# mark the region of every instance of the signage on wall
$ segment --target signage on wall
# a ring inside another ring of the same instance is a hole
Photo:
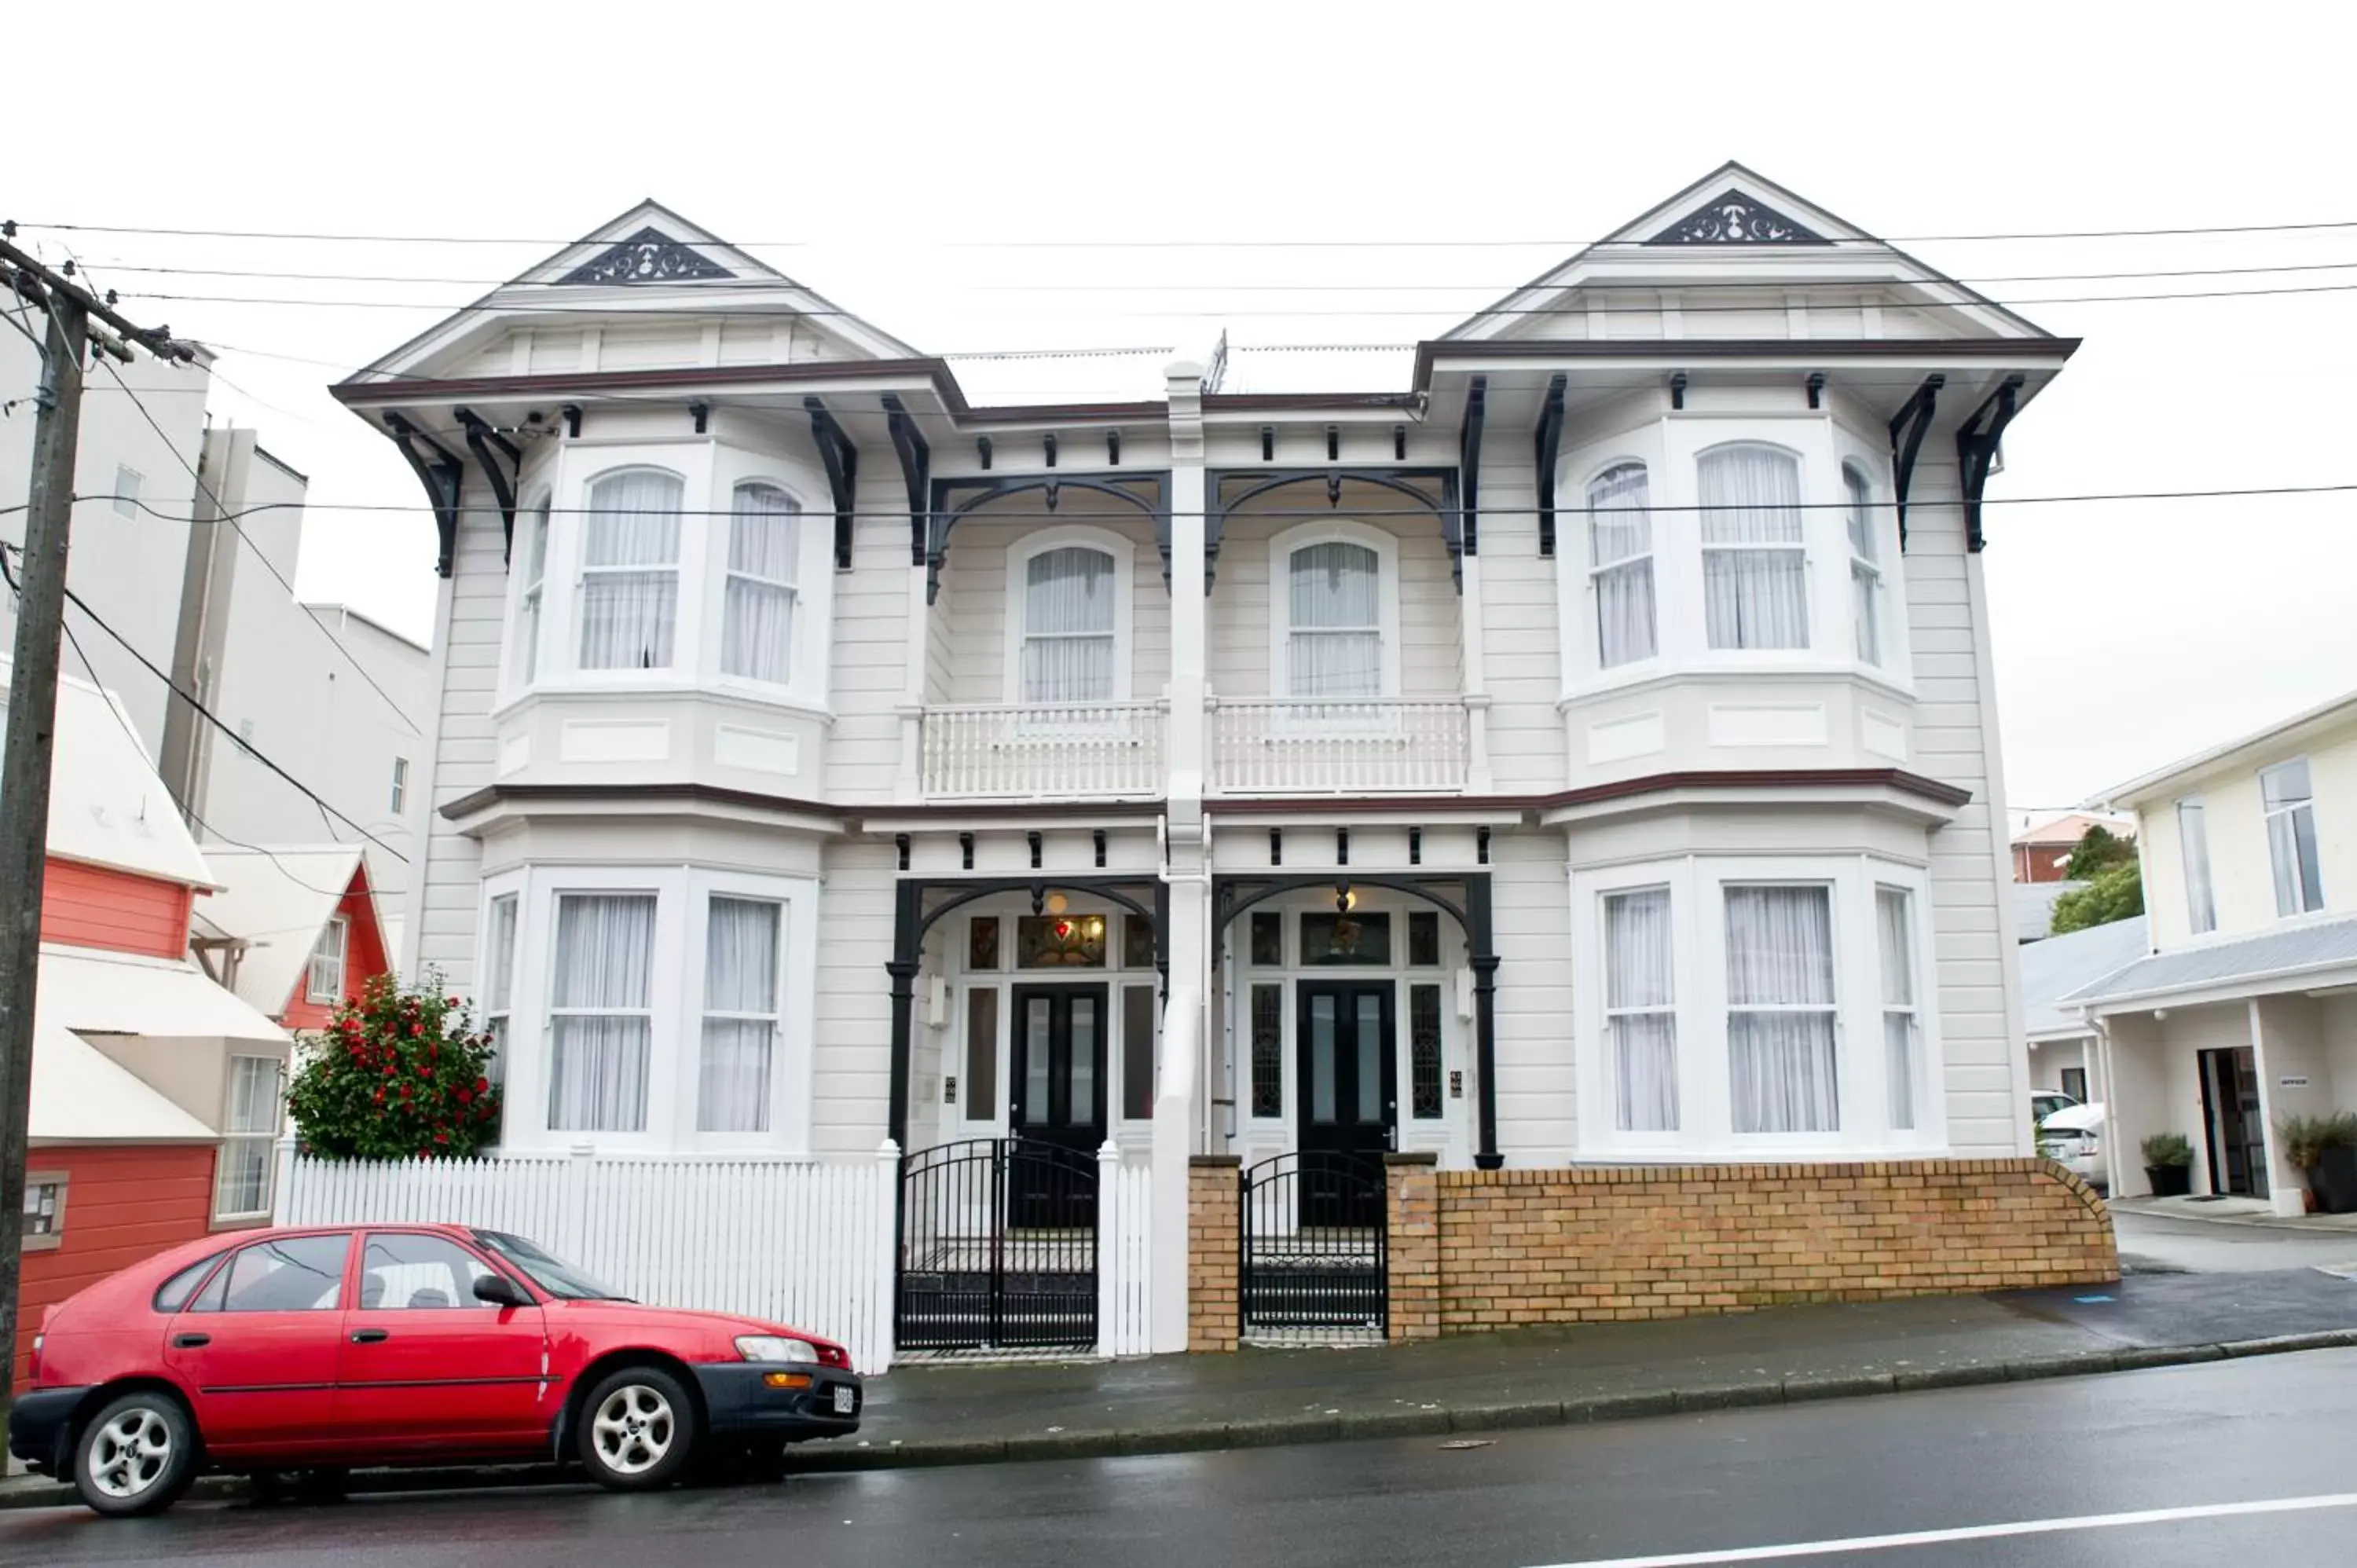
[[[2309,1076],[2305,1075],[2285,1075],[2278,1078],[2278,1088],[2287,1090],[2308,1089],[2310,1085]]]

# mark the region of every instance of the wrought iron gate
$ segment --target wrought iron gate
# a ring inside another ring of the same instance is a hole
[[[1098,1167],[1095,1159],[1049,1144],[1012,1138],[963,1141],[918,1152],[902,1159],[895,1304],[895,1342],[899,1350],[1092,1346],[1097,1341]]]
[[[1242,1172],[1240,1230],[1240,1305],[1243,1337],[1383,1337],[1388,1328],[1387,1199],[1384,1170],[1379,1160],[1349,1154],[1304,1150],[1261,1161]]]

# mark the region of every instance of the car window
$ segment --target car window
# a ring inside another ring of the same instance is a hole
[[[216,1252],[177,1273],[159,1286],[153,1299],[153,1306],[157,1312],[175,1313],[183,1310],[199,1283],[219,1260],[221,1254]]]
[[[475,1279],[494,1272],[466,1250],[446,1238],[424,1234],[379,1232],[370,1234],[364,1249],[359,1306],[365,1310],[420,1310],[484,1307],[473,1294]]]
[[[599,1283],[558,1260],[525,1239],[503,1232],[478,1230],[471,1233],[479,1245],[528,1275],[543,1290],[560,1299],[627,1300]]]
[[[342,1273],[350,1237],[341,1233],[286,1238],[253,1244],[239,1251],[189,1305],[190,1312],[229,1312],[332,1310],[339,1305]]]

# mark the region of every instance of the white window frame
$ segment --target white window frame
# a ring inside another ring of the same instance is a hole
[[[548,634],[551,618],[546,594],[546,581],[551,556],[556,543],[553,493],[544,486],[522,510],[522,561],[516,565],[509,607],[507,648],[502,662],[507,688],[512,695],[534,688],[548,670]]]
[[[145,475],[126,465],[119,463],[112,494],[112,509],[119,516],[130,519],[136,519],[143,515],[139,504]]]
[[[212,1221],[217,1225],[268,1219],[272,1212],[275,1174],[274,1148],[284,1119],[285,1063],[277,1057],[231,1052],[223,1058],[221,1137],[210,1205]],[[260,1145],[263,1179],[260,1205],[254,1208],[228,1209],[221,1205],[230,1170],[228,1156],[232,1145]],[[238,1064],[242,1061],[263,1062],[271,1074],[273,1085],[272,1109],[260,1130],[236,1125]]]
[[[544,1021],[544,1083],[535,1109],[540,1125],[553,1134],[576,1140],[637,1142],[652,1136],[659,1125],[657,1084],[662,1077],[659,1064],[664,1020],[664,904],[662,888],[644,877],[625,877],[611,885],[572,882],[553,890],[547,903],[546,941],[548,959],[546,977],[535,999]],[[554,1083],[554,1022],[561,1017],[622,1018],[643,1015],[648,1023],[648,1044],[643,1088],[645,1105],[640,1128],[559,1128],[553,1125],[548,1090]],[[655,906],[648,949],[649,971],[647,998],[643,1007],[560,1005],[554,997],[554,963],[565,904],[568,898],[603,897],[644,898]],[[675,1002],[671,1011],[674,1050],[678,1050],[678,1009]],[[674,997],[683,987],[683,979],[673,986]]]
[[[392,757],[392,776],[389,795],[389,810],[396,818],[405,810],[409,761],[405,757],[396,755]]]
[[[2300,866],[2298,846],[2298,815],[2306,812],[2308,834],[2318,861],[2318,880],[2320,885],[2324,844],[2319,834],[2316,814],[2315,770],[2310,758],[2304,755],[2287,758],[2257,770],[2263,828],[2267,845],[2271,897],[2275,899],[2277,918],[2296,919],[2325,911],[2325,894],[2320,886],[2309,886]],[[2265,802],[2268,778],[2294,767],[2301,768],[2308,779],[2307,795],[2290,806],[2270,807]],[[2282,908],[2280,881],[2286,868],[2277,866],[2273,825],[2277,818],[2288,819],[2295,840],[2288,871],[2298,908],[2288,909]]]
[[[2184,886],[2189,934],[2198,937],[2213,933],[2217,928],[2215,889],[2208,846],[2205,798],[2199,794],[2181,798],[2174,803],[2179,839],[2179,875]]]
[[[1908,1127],[1900,1128],[1892,1117],[1889,1125],[1894,1137],[1911,1133],[1925,1117],[1926,1084],[1924,1077],[1922,1040],[1927,973],[1922,965],[1919,929],[1927,914],[1915,890],[1878,875],[1869,885],[1868,894],[1876,924],[1876,984],[1885,1032],[1876,1037],[1883,1048],[1887,1107],[1896,1103],[1896,1087],[1889,1082],[1887,1030],[1890,1019],[1903,1015],[1908,1023],[1910,1101]],[[1891,1003],[1886,995],[1889,977],[1881,972],[1879,935],[1880,902],[1885,894],[1897,894],[1902,901],[1909,940],[1900,956],[1905,966],[1909,1001],[1903,1004]]]
[[[305,967],[305,1000],[314,1004],[331,1005],[342,1001],[350,956],[350,922],[347,916],[339,914],[330,917],[318,933]],[[332,964],[331,977],[323,983],[322,964]]]
[[[1852,645],[1860,662],[1879,669],[1887,659],[1888,639],[1884,627],[1889,618],[1881,558],[1881,543],[1872,478],[1861,465],[1846,458],[1838,467],[1846,509],[1843,520],[1848,535],[1853,636]]]
[[[24,1191],[23,1219],[20,1222],[20,1251],[53,1251],[62,1245],[66,1233],[70,1172],[36,1167],[27,1172]],[[53,1194],[48,1215],[49,1229],[38,1232],[31,1228],[33,1219],[42,1208],[40,1194],[46,1190]]]
[[[1341,519],[1303,524],[1279,532],[1269,541],[1269,647],[1268,686],[1271,698],[1279,703],[1321,705],[1361,702],[1371,704],[1398,702],[1401,694],[1401,594],[1398,537],[1388,531],[1352,520]],[[1297,697],[1292,693],[1290,671],[1291,613],[1289,585],[1292,557],[1300,550],[1328,542],[1345,542],[1371,549],[1376,557],[1378,575],[1379,691],[1364,698]]]
[[[1603,1054],[1601,1065],[1604,1081],[1613,1099],[1609,1107],[1617,1135],[1624,1139],[1658,1139],[1670,1147],[1682,1137],[1683,1117],[1681,1106],[1680,1127],[1652,1130],[1621,1129],[1619,1125],[1618,1054],[1614,1048],[1613,1026],[1622,1018],[1667,1016],[1673,1024],[1673,1061],[1679,1063],[1678,1088],[1683,1089],[1684,1048],[1678,1034],[1681,974],[1674,935],[1680,912],[1677,888],[1665,882],[1599,890],[1595,900],[1599,963],[1599,1048]],[[1610,975],[1611,930],[1610,908],[1613,899],[1658,893],[1668,897],[1673,938],[1671,958],[1671,1000],[1666,1004],[1616,1006],[1612,1004]]]
[[[479,929],[482,934],[479,972],[481,977],[479,1009],[485,1032],[493,1036],[497,1051],[490,1074],[494,1082],[503,1085],[513,1050],[513,1022],[522,953],[522,887],[511,879],[501,879],[496,884],[487,884]],[[501,905],[506,905],[504,954],[499,950],[502,922]],[[506,993],[500,995],[496,985],[503,976]]]
[[[798,684],[804,655],[807,599],[804,585],[811,569],[811,536],[815,520],[823,520],[832,532],[832,510],[814,511],[810,500],[796,486],[769,472],[753,472],[734,477],[726,486],[726,515],[718,518],[710,553],[718,575],[709,618],[716,630],[708,665],[720,685],[769,694],[793,690]],[[786,591],[791,602],[785,677],[780,682],[729,672],[722,669],[727,632],[726,590],[731,580],[739,577],[760,585]],[[795,581],[789,582],[736,570],[730,564],[737,498],[743,490],[759,486],[780,491],[794,507],[796,542]],[[683,526],[692,526],[700,520],[683,518]]]
[[[574,583],[567,649],[571,668],[576,676],[589,681],[676,680],[691,675],[696,621],[690,606],[704,596],[688,593],[689,585],[697,580],[687,570],[693,539],[710,532],[696,527],[694,477],[679,468],[661,462],[635,461],[610,465],[587,477],[581,486],[577,525],[575,530]],[[672,575],[673,626],[668,662],[661,665],[587,667],[582,660],[587,591],[592,577],[649,575],[665,571]],[[679,491],[674,554],[671,562],[593,564],[587,560],[587,542],[596,489],[601,484],[637,474],[653,474],[677,481]]]
[[[1576,493],[1581,497],[1579,525],[1587,559],[1587,613],[1589,653],[1598,670],[1617,674],[1655,667],[1663,656],[1666,628],[1663,623],[1660,529],[1653,503],[1654,465],[1636,456],[1617,456],[1589,466]],[[1608,574],[1628,571],[1641,562],[1649,566],[1653,610],[1653,650],[1646,656],[1607,664],[1603,657],[1601,579]],[[1609,563],[1599,563],[1596,557],[1594,520],[1598,514],[1592,504],[1592,488],[1607,477],[1631,467],[1644,471],[1647,486],[1648,549],[1641,554],[1624,557]]]
[[[791,998],[787,968],[792,947],[791,923],[793,912],[789,903],[775,897],[705,888],[695,898],[690,914],[699,957],[690,977],[694,1007],[693,1038],[694,1070],[690,1090],[691,1114],[699,1139],[725,1140],[741,1137],[766,1141],[769,1127],[753,1132],[715,1132],[703,1129],[702,1061],[704,1025],[709,1021],[767,1023],[770,1026],[769,1102],[764,1121],[773,1122],[779,1109],[785,1010]],[[705,994],[712,905],[720,900],[765,905],[777,909],[776,990],[767,1013],[710,1008]]]
[[[1028,579],[1030,561],[1059,548],[1087,548],[1110,556],[1114,574],[1114,681],[1108,703],[1126,703],[1133,700],[1135,597],[1134,546],[1125,536],[1100,528],[1068,525],[1025,536],[1006,552],[1002,693],[1004,702],[1010,706],[1027,706],[1022,678],[1023,650],[1027,641]]]

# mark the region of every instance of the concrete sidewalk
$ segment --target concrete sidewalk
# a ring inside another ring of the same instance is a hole
[[[797,1447],[791,1466],[801,1472],[1175,1452],[1587,1422],[2128,1369],[2357,1344],[2357,1283],[2305,1269],[2266,1273],[2148,1275],[2089,1289],[1796,1307],[1735,1316],[1509,1332],[1389,1348],[1265,1350],[1113,1361],[904,1367],[872,1381],[861,1435]],[[468,1485],[544,1485],[562,1478],[553,1466],[355,1475],[354,1489],[410,1490]],[[67,1488],[35,1477],[0,1483],[0,1506],[47,1506],[70,1500]],[[240,1496],[242,1482],[210,1477],[196,1496]]]

